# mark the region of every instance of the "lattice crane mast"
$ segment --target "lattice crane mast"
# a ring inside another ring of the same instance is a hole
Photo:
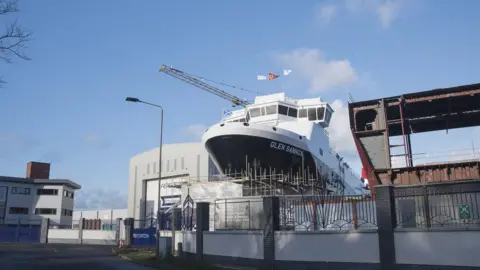
[[[249,104],[249,102],[222,90],[206,83],[200,79],[185,72],[165,65],[162,65],[159,70],[159,72],[162,72],[168,75],[187,83],[197,87],[229,101],[235,106],[240,106],[245,107]]]

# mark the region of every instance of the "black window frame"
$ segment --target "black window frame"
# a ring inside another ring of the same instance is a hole
[[[308,108],[307,115],[309,121],[316,121],[317,119],[317,112],[316,108]]]
[[[278,105],[278,114],[279,114],[283,115],[288,116],[288,108],[290,107],[282,105]]]
[[[322,107],[317,107],[317,120],[322,121],[325,119],[325,107],[321,106]],[[323,117],[320,117],[320,115],[321,113],[322,114],[321,116]]]
[[[38,215],[56,215],[57,213],[57,209],[55,208],[35,208],[35,214]],[[52,213],[42,213],[42,211],[49,212],[44,210],[54,210],[50,212]]]
[[[288,116],[292,117],[297,118],[298,110],[296,108],[288,107]]]
[[[28,215],[29,213],[29,208],[23,207],[9,207],[9,214],[18,215]],[[15,209],[16,210],[23,210],[21,211],[11,211]]]
[[[37,189],[37,196],[58,196],[58,189],[48,189],[41,188]],[[50,194],[44,192],[49,191],[51,190],[53,194]]]

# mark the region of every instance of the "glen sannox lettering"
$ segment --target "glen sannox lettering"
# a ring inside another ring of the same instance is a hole
[[[303,151],[298,149],[294,147],[289,146],[278,142],[273,141],[270,143],[270,147],[275,149],[288,152],[295,155],[302,156],[303,156]]]

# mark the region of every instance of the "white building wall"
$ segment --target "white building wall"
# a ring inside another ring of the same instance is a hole
[[[62,215],[62,209],[73,210],[74,202],[73,198],[64,197],[64,190],[66,190],[74,193],[75,190],[64,185],[50,185],[30,183],[15,181],[0,181],[0,187],[2,187],[2,193],[5,192],[5,205],[0,211],[5,211],[4,219],[5,223],[13,223],[18,222],[19,219],[26,222],[29,221],[40,220],[43,218],[50,218],[52,223],[56,224],[69,225],[72,221],[72,217],[68,216]],[[35,208],[53,208],[57,209],[55,215],[43,215],[35,214]],[[37,189],[58,189],[58,195],[37,195]],[[10,214],[10,207],[23,208],[28,208],[28,214]],[[30,189],[30,194],[11,193],[13,188],[21,189],[28,188]]]
[[[161,175],[162,181],[161,196],[176,196],[179,198],[182,189],[170,187],[173,183],[183,180],[207,180],[209,172],[209,156],[203,144],[199,142],[197,143],[168,144],[162,146],[162,170]],[[159,147],[136,155],[130,159],[129,180],[128,209],[127,215],[136,219],[145,219],[144,213],[155,213],[157,209],[158,186],[159,158]],[[170,198],[170,200],[174,200],[178,198]]]

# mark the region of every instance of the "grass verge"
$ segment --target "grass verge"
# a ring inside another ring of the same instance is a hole
[[[155,254],[155,250],[153,249],[151,250],[127,250],[117,251],[117,254],[124,259],[147,266],[158,268],[164,270],[182,270],[186,269],[191,270],[225,270],[225,268],[191,260],[187,260],[172,256],[166,258],[161,260],[156,260]]]

